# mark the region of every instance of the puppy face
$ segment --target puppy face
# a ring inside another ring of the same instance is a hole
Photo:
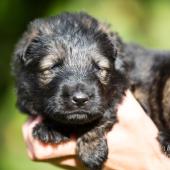
[[[55,119],[60,119],[64,121],[70,121],[74,123],[81,123],[85,121],[91,121],[102,116],[103,110],[106,104],[104,98],[106,92],[105,87],[109,80],[109,72],[111,68],[110,64],[108,59],[100,54],[94,47],[89,47],[89,49],[84,48],[79,49],[75,47],[68,47],[68,44],[62,44],[61,48],[65,48],[58,51],[62,52],[58,55],[49,54],[42,59],[37,67],[40,69],[40,73],[36,73],[39,87],[45,94],[44,100],[43,102],[45,107],[43,111]]]
[[[98,22],[92,18],[88,18],[91,22],[86,25],[82,23],[82,19],[78,20],[74,15],[69,15],[70,19],[69,21],[67,16],[63,22],[61,21],[62,17],[56,18],[52,18],[51,20],[34,22],[31,27],[32,31],[37,26],[38,30],[27,33],[27,38],[24,37],[17,48],[16,55],[22,51],[22,56],[20,53],[19,70],[15,69],[17,77],[18,96],[18,100],[21,110],[37,114],[41,114],[49,118],[63,123],[78,124],[83,124],[101,118],[107,109],[108,109],[113,105],[114,99],[123,88],[121,84],[123,81],[123,77],[119,70],[115,69],[116,48],[109,39],[108,35],[100,30],[99,28]],[[23,43],[26,47],[23,55]],[[69,23],[71,19],[73,23]],[[32,36],[33,32],[36,34]],[[97,28],[92,25],[98,26]]]

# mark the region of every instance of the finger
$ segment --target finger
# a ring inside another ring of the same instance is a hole
[[[80,167],[83,167],[83,164],[78,160],[76,156],[68,156],[66,157],[57,159],[57,164],[59,164],[63,166],[67,165],[68,166],[75,167],[79,167],[80,170]]]
[[[30,159],[33,160],[35,159],[33,144],[34,142],[32,135],[32,129],[36,124],[41,122],[42,120],[42,118],[38,116],[39,117],[29,117],[29,118],[24,124],[22,127],[22,132],[23,136],[27,149],[27,153]]]
[[[34,126],[42,121],[42,119],[39,115],[38,117],[29,117],[29,118],[24,124],[22,127],[22,132],[24,138],[28,133],[28,131],[34,127]]]
[[[66,156],[66,157],[51,159],[46,160],[44,161],[43,159],[43,162],[47,162],[56,166],[60,167],[64,169],[75,170],[84,170],[86,169],[82,163],[78,160],[76,156]]]
[[[75,141],[71,141],[58,144],[44,144],[40,142],[37,139],[34,143],[33,147],[35,159],[42,160],[54,158],[57,158],[62,157],[75,155],[76,153],[75,148],[76,150],[76,143]]]
[[[26,148],[27,152],[27,154],[30,159],[33,160],[35,159],[33,146],[32,145],[32,141],[30,141],[29,136],[29,131],[27,131],[23,133],[24,139],[26,146],[27,150]]]

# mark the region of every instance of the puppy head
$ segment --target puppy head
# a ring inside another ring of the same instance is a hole
[[[33,114],[41,114],[50,118],[51,119],[65,123],[76,124],[80,124],[87,123],[102,117],[106,110],[113,106],[121,96],[126,86],[125,79],[120,68],[121,62],[117,60],[117,56],[121,51],[121,42],[116,34],[107,32],[105,28],[95,19],[83,13],[75,14],[66,13],[59,16],[41,20],[36,20],[31,23],[28,30],[18,44],[14,55],[13,68],[16,78],[16,82],[18,98],[18,104],[21,110]]]

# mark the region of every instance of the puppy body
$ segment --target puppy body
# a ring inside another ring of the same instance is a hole
[[[164,52],[153,50],[145,49],[136,45],[130,44],[126,44],[124,50],[125,48],[125,56],[129,56],[128,57],[124,57],[124,62],[128,63],[128,75],[130,83],[131,90],[140,103],[148,114],[156,124],[157,125],[159,129],[170,129],[170,107],[169,103],[170,91],[170,53],[168,52]]]
[[[130,88],[134,95],[146,112],[152,119],[155,123],[160,131],[159,136],[158,134],[158,139],[161,144],[163,152],[165,152],[169,157],[170,153],[170,114],[170,52],[164,51],[164,52],[156,50],[146,49],[137,45],[131,44],[126,44],[124,47],[125,56],[121,58],[127,65],[128,81],[129,79]]]
[[[108,149],[107,148],[107,142],[104,136],[107,131],[111,128],[116,121],[116,106],[120,103],[125,91],[130,87],[138,100],[160,128],[165,125],[160,116],[163,112],[160,107],[168,111],[164,120],[168,126],[169,108],[167,97],[168,97],[167,92],[169,88],[168,70],[169,54],[164,54],[165,58],[161,59],[161,54],[123,43],[119,36],[115,33],[109,31],[108,27],[100,23],[95,19],[84,13],[75,14],[65,13],[59,16],[46,19],[38,19],[31,23],[27,31],[17,45],[13,61],[13,69],[16,79],[17,94],[18,98],[17,103],[21,111],[31,115],[40,115],[44,118],[43,122],[35,127],[33,131],[33,136],[46,143],[57,143],[68,139],[71,133],[76,134],[78,138],[77,143],[77,152],[82,162],[90,169],[94,170],[101,169],[103,163],[107,158]],[[158,94],[163,94],[161,101],[161,106],[158,100]],[[167,69],[163,72],[165,64],[165,59],[167,60]],[[160,80],[163,85],[160,92],[159,86]],[[165,78],[159,76],[160,71],[164,76],[167,72]],[[159,62],[155,64],[155,57],[159,58]],[[148,62],[143,64],[143,60]],[[164,141],[162,137],[159,140]],[[142,59],[147,56],[147,59]]]

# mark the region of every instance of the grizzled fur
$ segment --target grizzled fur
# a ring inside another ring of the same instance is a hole
[[[170,55],[163,53],[153,52],[134,45],[123,43],[117,34],[110,31],[106,25],[98,22],[96,19],[84,13],[73,14],[69,13],[64,13],[58,16],[45,19],[38,19],[32,22],[23,36],[17,45],[13,61],[13,70],[16,79],[17,95],[17,104],[21,111],[31,115],[41,115],[44,121],[33,129],[33,136],[46,143],[58,143],[62,141],[68,140],[70,135],[75,133],[78,138],[77,143],[77,152],[80,159],[89,169],[94,170],[101,169],[103,162],[107,159],[108,149],[105,134],[113,125],[116,121],[116,106],[120,103],[126,89],[130,87],[138,100],[161,130],[170,128],[168,122],[170,119],[170,109],[166,98],[170,97],[170,93],[166,93],[170,87],[169,74]],[[166,135],[166,143],[164,139],[164,132],[158,139],[167,146],[169,138]],[[164,108],[166,113],[164,115]]]
[[[128,66],[127,70],[129,83],[130,84],[130,88],[134,95],[146,112],[152,119],[157,126],[160,131],[158,138],[161,144],[163,151],[170,157],[170,52],[164,51],[164,52],[156,50],[146,49],[134,44],[124,44],[124,56],[122,59]]]

